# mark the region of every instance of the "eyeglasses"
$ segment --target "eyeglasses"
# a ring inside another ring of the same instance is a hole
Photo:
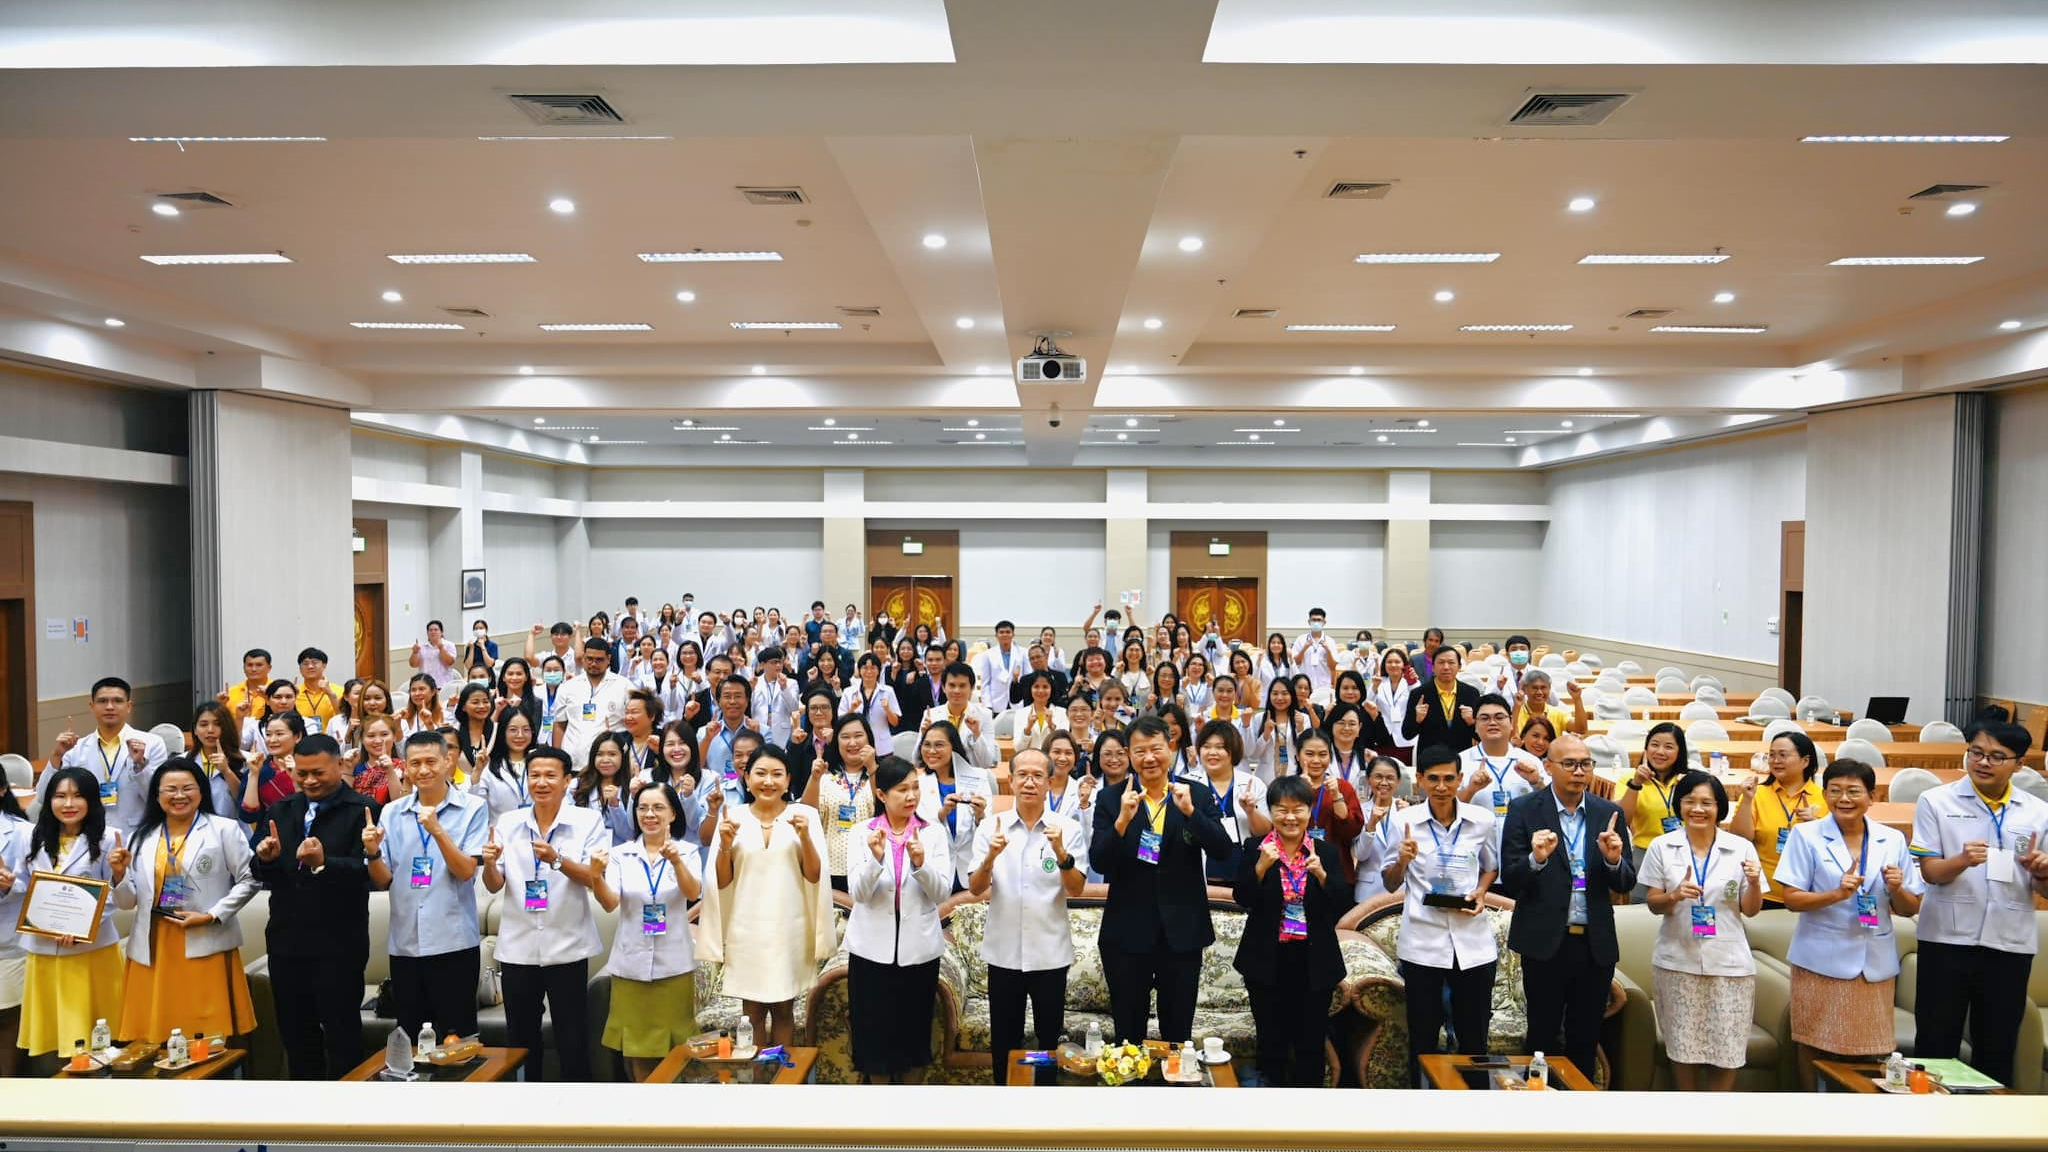
[[[1965,754],[1967,759],[1997,767],[2003,767],[2017,762],[2020,758],[2002,750],[1986,750],[1973,747],[1966,749]]]
[[[1829,801],[1847,800],[1851,801],[1865,799],[1869,794],[1866,789],[1859,786],[1849,786],[1847,787],[1830,787],[1824,791],[1825,798]]]
[[[1595,760],[1588,759],[1579,759],[1561,760],[1556,762],[1561,769],[1570,772],[1592,771],[1595,766]]]
[[[165,799],[190,797],[198,795],[198,789],[187,787],[180,788],[168,788],[160,789],[158,795]]]

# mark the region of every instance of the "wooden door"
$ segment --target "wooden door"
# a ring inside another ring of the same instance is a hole
[[[871,602],[869,616],[871,620],[885,614],[901,629],[909,630],[920,624],[953,623],[953,579],[949,576],[879,576],[871,579]]]
[[[361,679],[382,679],[385,674],[383,651],[385,647],[384,584],[355,584],[354,597],[355,677]]]
[[[1205,632],[1210,619],[1216,619],[1220,634],[1226,641],[1239,640],[1257,646],[1260,641],[1258,634],[1258,579],[1250,577],[1180,577],[1176,589],[1176,613],[1198,637]]]
[[[33,508],[28,502],[0,502],[0,751],[32,756],[37,738],[34,728],[37,701],[35,647],[35,598]]]
[[[1781,607],[1779,623],[1779,684],[1796,697],[1800,694],[1802,675],[1803,609],[1804,521],[1789,521],[1781,523]]]
[[[20,599],[0,602],[0,684],[7,687],[0,690],[0,752],[14,752],[26,754],[21,746],[26,740],[17,740],[22,721],[17,719],[13,688],[17,683],[17,661],[14,649],[20,630],[16,624],[21,603]]]

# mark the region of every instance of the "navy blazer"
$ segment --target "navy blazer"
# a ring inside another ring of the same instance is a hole
[[[1508,938],[1509,947],[1525,957],[1542,960],[1554,957],[1567,932],[1572,879],[1553,791],[1547,787],[1516,798],[1510,803],[1502,839],[1501,870],[1495,889],[1516,901]],[[1580,802],[1586,818],[1584,850],[1587,861],[1587,939],[1592,956],[1603,963],[1616,963],[1619,954],[1609,893],[1630,893],[1637,880],[1625,817],[1615,824],[1624,842],[1620,863],[1610,866],[1598,846],[1598,837],[1621,811],[1615,803],[1587,792]],[[1534,831],[1548,830],[1559,834],[1559,845],[1542,869],[1530,867],[1530,844]]]
[[[1434,680],[1425,680],[1411,689],[1407,713],[1402,720],[1403,736],[1414,739],[1418,749],[1431,746],[1443,746],[1456,753],[1473,746],[1477,741],[1475,726],[1465,722],[1455,711],[1447,717]],[[1459,680],[1456,684],[1456,697],[1459,708],[1470,707],[1476,712],[1481,695],[1480,690]],[[1428,706],[1428,716],[1418,719],[1416,713],[1425,702]]]
[[[1284,906],[1279,866],[1270,867],[1263,881],[1256,876],[1263,836],[1243,841],[1234,884],[1234,899],[1248,913],[1233,965],[1249,984],[1271,984],[1277,981],[1280,918]],[[1303,900],[1307,920],[1308,974],[1311,989],[1334,988],[1346,974],[1335,933],[1336,922],[1354,905],[1354,888],[1343,879],[1343,850],[1326,840],[1310,841],[1322,863],[1328,880],[1319,883],[1310,875]]]
[[[1190,788],[1193,815],[1183,816],[1169,789],[1159,863],[1147,864],[1137,859],[1141,835],[1147,828],[1142,805],[1121,837],[1115,827],[1125,788],[1140,786],[1134,773],[1121,784],[1103,789],[1094,799],[1094,824],[1089,846],[1089,865],[1110,884],[1098,938],[1102,947],[1124,952],[1150,953],[1163,932],[1169,952],[1201,951],[1215,940],[1209,910],[1204,856],[1227,856],[1235,846],[1222,826],[1219,809],[1206,789]]]

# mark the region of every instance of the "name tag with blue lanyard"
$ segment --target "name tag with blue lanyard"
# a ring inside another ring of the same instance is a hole
[[[1505,816],[1508,810],[1509,792],[1506,786],[1506,774],[1513,764],[1513,759],[1511,755],[1504,767],[1498,769],[1482,752],[1478,757],[1497,786],[1491,791],[1493,810],[1497,816]]]
[[[1314,841],[1323,841],[1326,837],[1326,831],[1319,823],[1320,813],[1325,793],[1324,789],[1319,788],[1311,814],[1308,831],[1309,838]]]
[[[668,863],[665,857],[658,868],[650,868],[643,856],[640,862],[649,884],[649,901],[642,907],[641,928],[643,935],[652,936],[664,935],[667,931],[668,921],[665,902],[657,900]]]
[[[1580,815],[1576,834],[1566,839],[1565,844],[1572,881],[1572,889],[1576,892],[1584,892],[1587,888],[1587,869],[1582,850],[1585,836],[1584,816]]]
[[[526,911],[538,913],[547,911],[549,907],[549,882],[540,875],[545,867],[534,853],[534,870],[535,878],[525,881],[523,887],[523,903]],[[551,845],[553,828],[543,840]]]
[[[424,829],[423,821],[415,808],[415,824],[419,834],[422,854],[412,858],[411,862],[409,883],[412,889],[426,889],[431,886],[433,877],[433,859],[428,853],[431,841]]]
[[[1871,837],[1868,825],[1866,825],[1857,866],[1857,874],[1862,877],[1863,884],[1854,895],[1854,906],[1859,925],[1869,929],[1877,929],[1883,925],[1878,912],[1876,891],[1872,888],[1868,867],[1869,846]],[[1834,855],[1830,845],[1830,858]],[[1846,872],[1846,862],[1841,862]]]
[[[1163,840],[1163,831],[1155,831],[1151,826],[1150,800],[1140,802],[1148,826],[1141,830],[1137,857],[1140,863],[1159,864]],[[1135,787],[1135,781],[1128,786]]]
[[[1694,938],[1710,938],[1716,936],[1716,909],[1706,902],[1706,876],[1712,857],[1711,847],[1705,859],[1692,857],[1688,851],[1689,865],[1701,890],[1701,895],[1691,907],[1691,931]]]
[[[190,834],[189,829],[186,837],[173,845],[165,834],[167,869],[161,881],[156,905],[158,910],[171,913],[182,912],[189,906],[192,890],[192,884],[185,874],[182,859]]]
[[[1666,813],[1661,820],[1661,831],[1667,833],[1675,831],[1680,827],[1680,820],[1673,810],[1673,803],[1676,786],[1674,782],[1670,788],[1666,789],[1653,783],[1651,787],[1655,789],[1666,808]]]
[[[1462,895],[1451,870],[1456,867],[1461,867],[1469,854],[1447,851],[1444,840],[1438,830],[1437,822],[1433,818],[1423,821],[1431,832],[1436,852],[1436,872],[1430,879],[1431,893],[1437,895]],[[1462,817],[1450,826],[1450,847],[1455,849],[1462,822]]]

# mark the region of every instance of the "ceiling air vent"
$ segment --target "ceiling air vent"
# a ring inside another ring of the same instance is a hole
[[[213,193],[201,190],[174,192],[156,194],[156,199],[174,202],[184,206],[207,207],[230,207],[234,206],[231,202]]]
[[[1666,308],[1651,307],[1635,309],[1627,313],[1623,314],[1622,318],[1643,320],[1662,319],[1674,314],[1678,309],[1673,308]]]
[[[1600,124],[1632,97],[1632,93],[1539,93],[1530,94],[1519,108],[1508,119],[1508,123],[1523,126],[1583,127]]]
[[[882,309],[878,306],[837,306],[837,310],[841,315],[849,317],[872,318],[881,317]]]
[[[1233,314],[1233,318],[1244,319],[1270,319],[1277,316],[1277,308],[1237,308]]]
[[[490,314],[481,308],[465,306],[442,306],[438,309],[451,316],[476,319],[489,318]]]
[[[790,206],[810,203],[806,193],[799,187],[759,187],[739,186],[738,190],[749,204],[764,206]]]
[[[1910,200],[1946,200],[1987,190],[1992,185],[1982,184],[1936,184],[1909,195]]]
[[[550,126],[591,126],[624,124],[626,120],[603,96],[594,94],[512,94],[507,97],[535,123]]]
[[[1327,199],[1346,200],[1383,200],[1393,188],[1394,181],[1344,181],[1340,180],[1333,183],[1323,196]]]

